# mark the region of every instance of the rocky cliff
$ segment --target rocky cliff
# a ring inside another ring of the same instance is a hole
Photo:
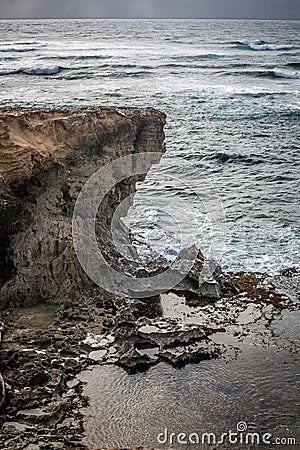
[[[73,249],[71,227],[73,207],[78,194],[87,180],[97,169],[118,157],[141,152],[164,152],[164,133],[165,115],[151,108],[138,109],[134,108],[99,107],[93,108],[36,109],[32,108],[0,108],[0,308],[5,308],[11,305],[32,305],[38,302],[59,302],[69,297],[92,290],[95,286],[82,271]],[[104,206],[107,218],[111,216],[115,207],[122,199],[135,192],[135,182],[143,176],[124,182],[111,193]],[[100,233],[104,239],[105,223]]]

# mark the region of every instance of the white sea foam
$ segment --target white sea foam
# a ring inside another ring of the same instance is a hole
[[[273,71],[274,76],[281,78],[296,79],[300,79],[300,72],[289,72],[276,69]]]
[[[0,70],[0,76],[10,75],[18,72],[17,70],[13,71],[14,70]]]
[[[3,41],[1,42],[0,43],[0,52],[27,52],[34,51],[46,46],[47,44],[40,42],[35,41],[31,42],[12,42],[8,43],[8,42]]]
[[[256,40],[242,40],[238,42],[242,45],[258,45],[262,44],[262,41],[258,39]]]
[[[259,44],[259,45],[251,43],[249,45],[252,50],[259,51],[274,51],[287,49],[291,49],[294,47],[291,45],[279,45],[263,44]]]
[[[34,47],[29,47],[25,46],[27,47],[0,47],[0,52],[26,52],[38,50]]]
[[[28,67],[5,69],[0,70],[0,76],[17,74],[24,73],[22,74],[33,75],[52,75],[57,73],[61,71],[62,69],[61,67],[57,66],[31,66],[33,67],[28,66]]]
[[[37,66],[33,67],[22,67],[19,71],[29,75],[50,75],[58,73],[61,69],[61,67],[57,66]]]

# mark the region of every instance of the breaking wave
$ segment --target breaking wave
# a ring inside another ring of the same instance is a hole
[[[243,40],[237,42],[237,46],[236,44],[234,48],[246,50],[261,51],[272,51],[289,50],[294,48],[294,46],[290,44],[278,44],[280,45],[272,44],[267,44],[260,40]]]
[[[251,50],[258,51],[276,51],[283,50],[292,49],[294,48],[293,45],[280,45],[262,44],[257,45],[255,44],[250,44],[249,46]]]
[[[45,47],[47,44],[35,41],[31,41],[33,42],[13,42],[4,44],[0,44],[0,52],[21,52],[19,53],[35,51],[41,48],[41,47]]]
[[[300,72],[288,72],[280,70],[273,70],[272,72],[275,77],[291,79],[300,79]]]
[[[250,45],[259,45],[263,43],[264,42],[259,39],[255,40],[245,40],[237,41],[239,42],[237,43],[245,46]]]
[[[47,59],[54,59],[73,60],[79,60],[106,59],[110,59],[113,57],[109,55],[62,55],[60,56],[55,56],[47,57]]]
[[[300,77],[300,72],[296,71],[286,71],[283,69],[279,69],[275,68],[277,69],[267,70],[256,70],[248,71],[246,70],[242,71],[225,72],[221,72],[221,74],[224,74],[234,76],[248,76],[252,77],[273,78],[280,78],[295,79],[299,79]]]
[[[0,47],[0,52],[14,52],[12,53],[18,52],[22,53],[25,52],[29,52],[38,50],[38,48],[34,47]]]
[[[2,70],[0,71],[0,75],[6,75],[17,74],[21,73],[29,75],[52,75],[58,73],[62,70],[62,67],[58,66],[38,66],[34,67],[24,67],[17,69],[6,70]]]

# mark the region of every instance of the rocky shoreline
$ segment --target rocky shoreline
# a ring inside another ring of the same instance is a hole
[[[296,301],[300,276],[289,278],[282,276],[280,280],[290,283],[290,287],[294,286],[293,295],[277,294],[274,302],[275,288],[271,281],[262,275],[244,274],[234,274],[236,284],[248,282],[251,288],[248,292],[240,289],[233,295],[229,292],[221,299],[213,303],[194,296],[189,298],[173,293],[164,294],[159,298],[148,299],[144,301],[123,299],[103,300],[102,296],[87,297],[61,305],[38,305],[26,308],[20,307],[10,309],[4,312],[5,332],[0,352],[1,368],[6,384],[6,396],[5,405],[2,409],[2,424],[0,448],[11,449],[75,449],[86,448],[81,442],[84,435],[84,417],[81,409],[88,406],[90,400],[82,394],[84,384],[75,377],[82,371],[100,364],[116,364],[122,367],[129,373],[146,370],[155,364],[163,361],[177,367],[207,359],[216,358],[228,351],[231,346],[214,340],[215,335],[226,334],[227,329],[238,323],[238,318],[247,312],[251,318],[253,305],[257,308],[251,321],[267,317],[268,326],[276,319],[282,310],[298,308]],[[242,339],[248,332],[246,324],[239,327],[237,339]],[[161,306],[168,305],[172,314],[162,317]],[[259,299],[263,289],[264,297]],[[268,281],[262,285],[263,278]],[[189,316],[185,315],[188,308]],[[275,339],[273,345],[278,345]]]
[[[129,298],[110,294],[95,285],[82,270],[72,246],[72,214],[76,197],[86,181],[98,168],[119,157],[141,152],[153,152],[164,153],[164,114],[152,109],[102,107],[98,108],[62,109],[0,108],[0,239],[1,243],[0,260],[1,270],[0,299],[1,315],[4,328],[0,350],[0,391],[1,423],[0,449],[73,449],[88,448],[81,442],[84,435],[84,420],[82,410],[90,400],[83,395],[83,384],[75,376],[82,371],[97,364],[117,364],[130,373],[145,370],[162,361],[177,367],[205,359],[216,358],[227,349],[226,345],[215,341],[214,334],[223,333],[238,320],[239,315],[254,306],[271,322],[282,309],[299,308],[300,276],[296,270],[287,271],[280,276],[272,278],[262,274],[223,274],[219,266],[214,267],[212,281],[205,286],[199,283],[199,276],[205,260],[200,251],[194,265],[182,282],[169,292],[143,299]],[[97,222],[98,244],[110,263],[138,278],[146,273],[139,266],[122,258],[112,244],[109,229],[110,221],[118,204],[129,195],[134,194],[137,181],[144,180],[144,175],[126,181],[115,188],[102,206],[105,213]],[[150,277],[164,270],[166,262],[160,258],[148,266],[146,274]],[[242,326],[240,330],[241,336],[248,331]]]

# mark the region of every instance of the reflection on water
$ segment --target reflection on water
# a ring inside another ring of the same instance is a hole
[[[111,365],[102,365],[81,374],[80,379],[87,382],[84,393],[90,397],[90,406],[82,411],[86,414],[86,443],[97,448],[120,448],[143,445],[158,446],[157,435],[167,428],[169,433],[199,433],[212,432],[218,436],[230,430],[235,430],[238,422],[243,421],[248,424],[248,429],[260,433],[270,432],[274,437],[295,437],[300,443],[300,421],[299,416],[300,404],[299,393],[300,383],[299,372],[300,366],[297,348],[299,348],[299,311],[283,311],[281,319],[272,323],[269,333],[277,335],[279,339],[276,345],[271,341],[265,342],[264,334],[260,333],[260,342],[250,333],[242,342],[232,341],[240,351],[236,357],[226,356],[219,360],[204,361],[196,365],[189,365],[179,370],[162,363],[149,369],[146,373],[129,375],[121,368]],[[224,443],[216,448],[226,448],[228,444]],[[197,448],[209,448],[201,445]],[[181,447],[177,442],[174,447]],[[169,443],[164,448],[172,447]],[[279,448],[287,448],[283,445]]]

